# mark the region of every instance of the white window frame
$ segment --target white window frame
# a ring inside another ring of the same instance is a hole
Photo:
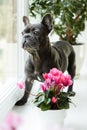
[[[24,15],[28,16],[29,15],[28,12],[29,8],[28,10],[29,7],[28,6],[29,0],[17,0],[17,54],[18,52],[17,56],[18,55],[17,59],[18,57],[17,62],[18,60],[17,65],[17,77],[19,78],[24,77],[24,71],[25,61],[27,56],[26,52],[22,49],[22,43],[21,45],[22,37],[21,33],[24,28],[24,23],[23,25],[22,19]]]
[[[24,89],[22,90],[18,88],[17,83],[18,82],[22,79],[20,78],[23,78],[24,74],[24,70],[26,55],[25,51],[21,48],[21,39],[22,41],[21,31],[23,30],[24,26],[22,20],[23,15],[28,15],[28,0],[17,0],[17,62],[18,60],[17,65],[17,75],[18,79],[13,82],[13,81],[7,84],[6,83],[4,88],[3,86],[0,90],[0,122],[4,121],[3,120],[10,111],[16,102],[22,98],[24,94]]]

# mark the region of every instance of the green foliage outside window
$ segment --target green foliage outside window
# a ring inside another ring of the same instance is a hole
[[[32,0],[34,1],[30,4],[29,9],[30,9],[30,13],[34,18],[38,14],[42,17],[43,15],[47,13],[51,13],[52,16],[54,21],[53,22],[53,28],[55,32],[59,35],[60,39],[65,40],[66,40],[72,44],[77,44],[76,41],[76,39],[81,32],[82,31],[84,31],[85,27],[85,22],[87,19],[87,0]]]

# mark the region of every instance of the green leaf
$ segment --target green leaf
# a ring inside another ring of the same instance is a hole
[[[44,102],[45,98],[44,94],[43,93],[39,93],[35,99],[34,103],[38,106],[43,102]]]
[[[43,92],[39,92],[36,97],[36,98],[40,98],[39,97],[44,95],[44,93]]]
[[[39,106],[43,112],[44,111],[45,111],[50,109],[50,105],[48,104],[43,103]]]
[[[71,96],[75,96],[77,94],[73,91],[72,91],[68,93],[70,97]]]
[[[58,107],[61,109],[69,109],[69,103],[68,99],[63,99],[65,100],[62,99],[58,101]]]
[[[48,97],[46,100],[45,98],[45,103],[48,105],[51,101],[50,97],[49,99]]]

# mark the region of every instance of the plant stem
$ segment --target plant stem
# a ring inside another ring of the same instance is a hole
[[[81,15],[84,11],[86,6],[84,6],[84,7],[76,17],[75,16],[74,22],[78,22],[77,21]]]

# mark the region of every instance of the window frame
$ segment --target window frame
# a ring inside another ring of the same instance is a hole
[[[21,40],[22,42],[22,37],[21,33],[24,28],[24,25],[22,21],[22,17],[25,15],[28,16],[29,15],[28,12],[29,8],[28,10],[29,6],[28,7],[29,3],[28,5],[29,1],[29,0],[24,1],[26,0],[17,0],[17,56],[18,54],[17,59],[17,77],[19,78],[24,77],[24,68],[27,55],[27,53],[22,49]]]

